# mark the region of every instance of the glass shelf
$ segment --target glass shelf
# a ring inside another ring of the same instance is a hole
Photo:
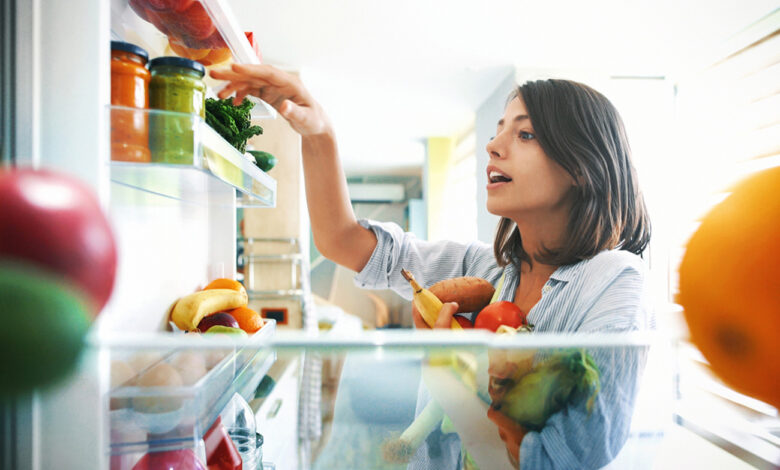
[[[546,361],[561,360],[573,367],[577,359],[589,356],[597,364],[600,388],[585,384],[559,415],[555,427],[589,428],[572,443],[572,449],[595,449],[594,460],[605,463],[614,458],[611,468],[651,468],[657,449],[672,421],[672,371],[662,354],[669,349],[669,340],[651,333],[578,335],[534,334],[498,335],[482,331],[348,330],[335,328],[327,332],[279,331],[259,342],[241,338],[211,337],[198,342],[201,352],[233,347],[273,354],[279,363],[299,360],[303,365],[292,392],[280,381],[274,389],[263,394],[267,407],[256,410],[258,431],[264,435],[269,451],[292,443],[317,449],[299,468],[362,468],[403,469],[412,456],[398,439],[424,407],[432,416],[418,445],[452,441],[453,455],[445,455],[436,468],[455,468],[462,445],[480,468],[513,469],[494,420],[496,408],[507,412],[502,397],[527,374],[538,372]],[[184,336],[159,333],[124,333],[90,338],[90,347],[110,351],[157,351],[160,355],[192,345]],[[298,420],[303,409],[309,418],[298,422],[301,429],[286,435],[284,422],[275,419],[276,412],[268,412],[277,401],[284,408],[287,399],[301,407],[280,420]],[[507,390],[496,390],[492,377],[511,377],[500,384]],[[266,460],[289,465],[279,454],[265,455]],[[609,450],[602,449],[605,429],[611,430]],[[588,397],[596,396],[591,413],[587,411]],[[533,468],[537,462],[525,461],[523,465]],[[309,427],[322,430],[322,434],[311,433]],[[312,436],[310,443],[299,436]],[[546,406],[537,395],[538,406]],[[591,446],[581,440],[594,439]],[[319,443],[319,436],[330,436]]]
[[[197,115],[167,111],[110,106],[112,121],[123,127],[124,132],[112,132],[112,159],[121,158],[120,153],[126,155],[132,153],[126,148],[141,149],[151,155],[152,162],[111,161],[111,181],[116,184],[134,188],[153,194],[200,205],[219,204],[224,198],[214,198],[209,195],[224,192],[226,184],[236,189],[241,196],[235,200],[237,207],[275,207],[277,182],[242,155]]]

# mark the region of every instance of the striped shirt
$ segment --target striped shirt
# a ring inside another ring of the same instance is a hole
[[[646,348],[598,348],[588,350],[600,369],[601,390],[591,413],[586,412],[584,401],[552,415],[540,432],[528,432],[522,441],[519,466],[524,469],[563,469],[600,468],[614,459],[627,439],[640,375],[646,359]],[[580,332],[627,332],[654,328],[645,281],[644,265],[640,257],[626,251],[606,250],[587,260],[558,268],[543,287],[541,300],[528,312],[529,322],[535,325],[535,332],[565,333]],[[404,232],[397,224],[360,220],[361,225],[375,232],[378,243],[369,261],[355,279],[357,286],[372,289],[392,289],[406,299],[412,300],[412,289],[400,272],[403,267],[413,273],[421,285],[430,285],[441,280],[462,276],[476,276],[487,280],[496,286],[503,273],[505,279],[498,299],[512,301],[520,278],[512,263],[504,268],[498,266],[491,245],[480,242],[465,244],[447,241],[429,242]],[[454,469],[460,466],[460,442],[455,434],[426,439],[408,468],[418,469]],[[417,412],[429,398],[423,389]]]

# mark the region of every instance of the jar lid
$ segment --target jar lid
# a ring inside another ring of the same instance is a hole
[[[129,43],[120,41],[111,41],[111,50],[117,50],[126,52],[134,54],[140,56],[144,62],[148,62],[148,52],[144,49],[134,44]]]
[[[166,57],[159,57],[152,59],[150,63],[149,62],[150,69],[159,66],[171,66],[187,68],[194,70],[200,74],[201,76],[205,74],[205,67],[199,62],[180,57],[170,56]]]

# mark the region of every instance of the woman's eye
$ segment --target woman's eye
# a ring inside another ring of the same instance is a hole
[[[524,140],[530,140],[535,139],[535,135],[529,132],[522,131],[519,133],[519,137]]]
[[[491,136],[489,139],[489,141],[491,141],[495,139],[495,136]]]

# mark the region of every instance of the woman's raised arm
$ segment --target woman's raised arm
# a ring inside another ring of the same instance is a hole
[[[377,243],[374,232],[358,224],[350,202],[345,176],[339,160],[336,140],[330,121],[322,108],[305,88],[299,78],[268,65],[249,65],[233,64],[231,69],[211,71],[212,78],[230,82],[218,94],[223,99],[235,93],[235,101],[240,102],[248,95],[258,96],[276,109],[302,137],[303,166],[307,201],[315,245],[323,256],[354,271],[361,271],[370,258]]]

